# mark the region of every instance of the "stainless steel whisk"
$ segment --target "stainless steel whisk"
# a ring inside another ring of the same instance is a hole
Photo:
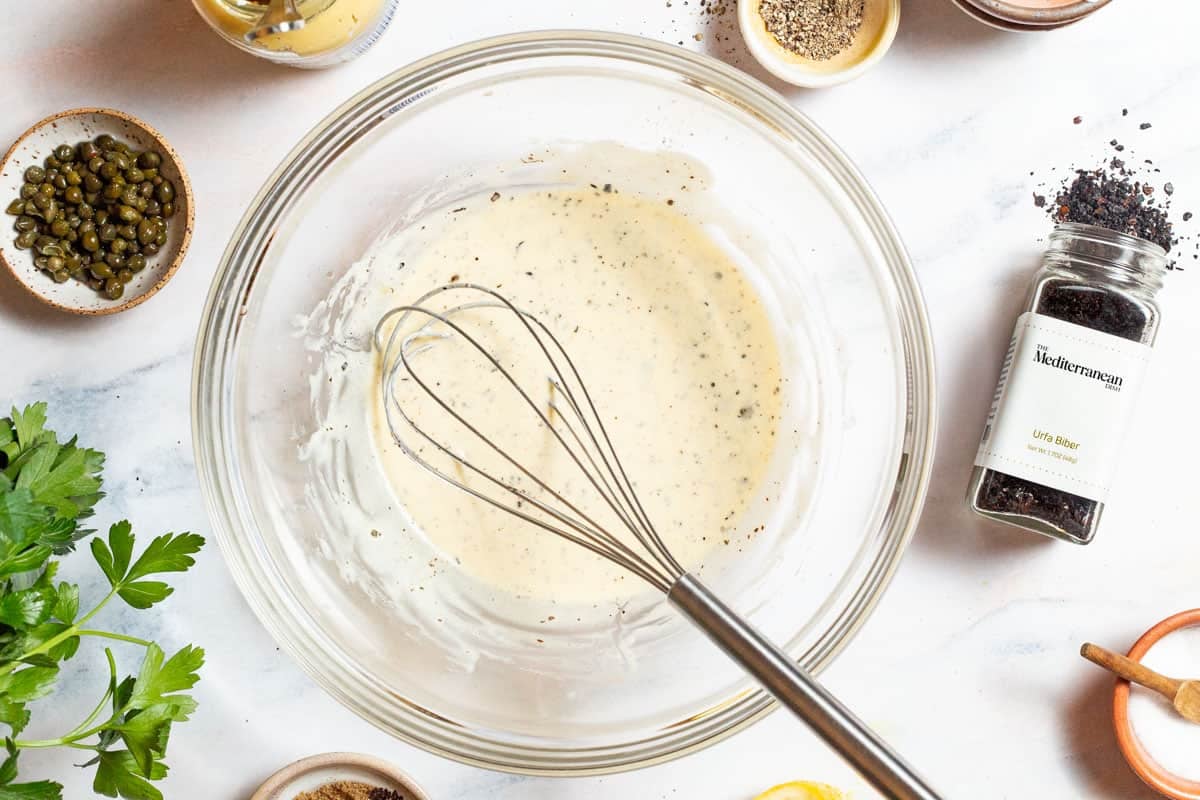
[[[559,339],[536,317],[523,311],[493,289],[459,282],[437,288],[410,305],[394,308],[381,319],[375,331],[375,346],[383,355],[382,382],[383,400],[391,435],[406,454],[435,475],[485,503],[594,552],[634,574],[665,594],[670,603],[801,719],[881,793],[893,800],[939,800],[939,796],[885,743],[785,653],[744,621],[679,564],[656,530],[621,463],[593,399]],[[553,445],[562,449],[593,496],[589,502],[570,497],[483,430],[453,398],[442,397],[440,382],[417,369],[422,356],[453,340],[490,373],[478,375],[512,391]],[[483,459],[464,454],[463,440],[446,441],[418,419],[404,393],[433,402],[431,406],[485,454]],[[526,339],[519,355],[533,371],[509,364],[494,340],[502,324]],[[595,508],[608,509],[612,522],[601,522]],[[450,470],[432,463],[431,457],[447,457]]]

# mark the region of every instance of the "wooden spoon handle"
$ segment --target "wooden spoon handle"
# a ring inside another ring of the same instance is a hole
[[[1122,678],[1160,693],[1173,702],[1181,687],[1182,682],[1162,675],[1129,658],[1088,642],[1081,649],[1081,656]]]

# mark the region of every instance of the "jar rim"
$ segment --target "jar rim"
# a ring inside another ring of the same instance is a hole
[[[1161,246],[1151,241],[1103,227],[1084,223],[1067,222],[1056,225],[1049,238],[1047,254],[1058,254],[1080,261],[1090,262],[1096,266],[1125,271],[1139,280],[1160,288],[1168,266],[1168,251]]]

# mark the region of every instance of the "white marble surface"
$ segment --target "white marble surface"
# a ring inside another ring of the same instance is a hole
[[[1029,203],[1034,183],[1073,161],[1088,167],[1115,136],[1158,163],[1176,184],[1176,210],[1200,209],[1200,147],[1196,145],[1200,9],[1194,0],[1119,0],[1087,22],[1055,33],[1022,36],[991,31],[966,18],[946,0],[904,0],[900,34],[885,62],[857,82],[825,92],[788,91],[791,98],[842,143],[883,197],[906,239],[929,301],[940,365],[941,434],[932,490],[919,534],[884,603],[826,679],[952,798],[1150,798],[1119,758],[1108,723],[1108,681],[1075,655],[1085,637],[1122,648],[1160,617],[1199,604],[1200,530],[1191,506],[1198,433],[1189,406],[1200,387],[1200,275],[1174,274],[1165,293],[1165,322],[1120,481],[1098,542],[1083,550],[980,524],[963,512],[961,497],[998,364],[1047,224]],[[638,33],[708,50],[751,70],[736,32],[699,23],[695,0],[522,0],[401,4],[400,16],[380,44],[359,61],[333,71],[307,73],[271,66],[229,49],[205,28],[184,0],[42,0],[5,7],[0,19],[0,141],[8,142],[43,114],[95,103],[128,110],[159,126],[188,162],[197,195],[196,238],[183,270],[153,303],[111,319],[77,319],[43,308],[5,277],[0,278],[0,404],[50,400],[53,423],[109,453],[103,523],[128,515],[144,535],[181,527],[207,532],[189,441],[189,378],[194,333],[214,266],[243,208],[277,161],[308,128],[355,89],[419,56],[473,38],[528,28],[589,27]],[[243,797],[275,768],[301,755],[340,748],[376,753],[413,772],[435,797],[462,800],[648,798],[744,800],[775,781],[819,778],[873,796],[793,720],[781,714],[699,755],[644,771],[599,779],[526,779],[459,766],[393,741],[338,707],[277,650],[242,602],[213,545],[159,614],[112,612],[107,620],[130,633],[204,645],[209,652],[196,719],[175,732],[165,790],[170,798]],[[27,758],[23,772],[65,780],[68,798],[89,796],[88,783],[68,752]],[[101,683],[99,653],[89,652],[60,696],[81,709]],[[49,708],[39,713],[38,733],[68,720]],[[83,554],[74,566],[97,589]]]

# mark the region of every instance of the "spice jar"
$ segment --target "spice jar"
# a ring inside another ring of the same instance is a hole
[[[1119,450],[1159,325],[1160,313],[1155,299],[1167,267],[1167,253],[1156,244],[1096,226],[1072,223],[1058,225],[1051,235],[1042,265],[1035,275],[1026,310],[1018,320],[980,444],[967,500],[973,510],[986,517],[1077,544],[1088,544],[1095,535],[1119,455]]]

